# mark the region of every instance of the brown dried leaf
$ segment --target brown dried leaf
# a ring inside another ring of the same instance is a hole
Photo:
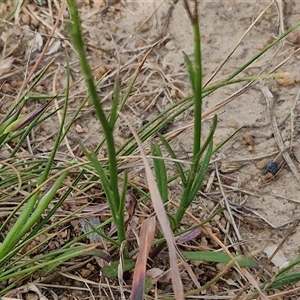
[[[1,76],[7,72],[10,71],[12,64],[14,60],[14,58],[12,57],[7,57],[6,59],[0,60],[0,76]]]
[[[141,226],[140,236],[140,240],[139,242],[140,246],[140,250],[138,256],[135,267],[133,280],[131,298],[132,300],[137,299],[143,299],[144,288],[145,280],[146,266],[149,252],[151,248],[152,242],[154,238],[156,226],[156,218],[153,216],[144,221]]]
[[[130,123],[123,114],[119,113],[119,114],[125,121],[129,127],[133,134],[137,142],[142,158],[145,169],[147,181],[148,182],[151,198],[155,212],[168,246],[170,263],[171,267],[172,281],[173,290],[175,295],[175,298],[179,300],[184,299],[183,287],[177,262],[177,253],[175,244],[174,235],[170,227],[170,226],[163,202],[150,166],[147,159],[143,146],[137,134],[133,128]]]

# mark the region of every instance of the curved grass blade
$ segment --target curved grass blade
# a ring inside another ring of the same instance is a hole
[[[13,250],[14,246],[20,242],[27,232],[29,232],[32,227],[35,223],[41,216],[55,195],[57,191],[61,186],[68,172],[63,172],[60,176],[56,181],[51,189],[39,200],[40,191],[36,192],[33,196],[32,195],[26,204],[24,209],[21,213],[16,222],[10,230],[7,235],[2,244],[0,248],[0,266],[2,266],[8,259],[7,255]]]
[[[222,263],[226,264],[230,263],[232,259],[231,258],[228,254],[222,252],[204,251],[183,251],[179,253],[181,253],[185,259],[190,260],[206,261],[218,263]],[[240,267],[256,267],[257,265],[254,260],[250,258],[241,256],[237,258],[237,262]],[[233,254],[231,254],[235,257],[237,256]]]
[[[168,200],[168,185],[167,172],[165,164],[162,153],[157,143],[153,143],[152,145],[151,143],[151,152],[153,156],[160,157],[158,158],[153,158],[154,169],[156,177],[156,180],[157,186],[160,192],[163,202],[165,204]]]
[[[185,189],[186,186],[186,178],[185,173],[181,165],[177,160],[177,157],[175,153],[170,145],[164,137],[163,135],[158,132],[157,134],[163,144],[171,157],[175,160],[174,163],[175,165],[181,180],[182,184]]]

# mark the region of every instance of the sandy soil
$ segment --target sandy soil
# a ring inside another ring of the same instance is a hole
[[[299,219],[299,183],[286,163],[274,179],[266,184],[259,183],[266,164],[276,156],[279,151],[265,98],[261,90],[261,85],[267,86],[274,96],[275,104],[271,114],[275,116],[285,147],[295,143],[294,152],[297,157],[297,145],[299,137],[292,120],[297,120],[297,113],[290,115],[299,91],[299,56],[297,52],[289,57],[300,46],[299,32],[296,32],[264,55],[243,72],[243,76],[254,76],[264,69],[268,72],[276,67],[276,72],[284,74],[279,78],[266,80],[235,96],[232,102],[217,111],[219,122],[215,138],[215,145],[243,124],[243,129],[215,156],[208,176],[215,176],[214,184],[203,188],[208,199],[201,195],[192,208],[201,211],[207,209],[211,212],[219,206],[218,200],[225,199],[231,204],[237,232],[227,223],[225,230],[233,230],[231,243],[238,245],[246,252],[259,251],[258,258],[263,256],[262,251],[266,245],[278,245],[289,231],[293,222]],[[190,88],[183,60],[183,51],[191,56],[193,51],[192,30],[181,1],[175,4],[156,1],[114,3],[109,7],[99,2],[82,4],[81,11],[84,33],[91,65],[95,68],[94,75],[98,80],[106,71],[111,70],[104,83],[99,85],[99,91],[108,110],[115,75],[120,61],[125,85],[145,53],[158,39],[166,37],[165,41],[155,48],[145,64],[144,70],[138,80],[137,88],[128,101],[126,110],[136,128],[162,110],[190,93]],[[253,22],[271,1],[205,1],[200,6],[204,83],[210,81],[213,74],[239,42],[238,47],[211,81],[216,82],[227,77],[287,29],[299,20],[300,2],[286,2],[282,7],[273,3],[254,24]],[[52,27],[53,17],[57,12],[58,3],[54,0],[50,7],[39,7],[32,3],[24,5],[21,10],[20,18],[1,23],[1,35],[0,48],[4,57],[11,55],[15,57],[14,71],[0,77],[2,111],[6,111],[11,104],[25,75],[27,67],[23,63],[28,60],[28,70],[32,67]],[[70,45],[65,21],[60,24],[56,40],[51,44],[42,64],[46,64],[53,57],[57,57],[54,66],[50,68],[49,76],[33,91],[40,93],[58,93],[65,87],[66,63],[64,54],[65,48],[69,54],[73,82],[79,79],[79,68],[76,56]],[[102,136],[90,107],[86,106],[68,137],[72,151],[78,150],[78,141],[82,139],[87,147],[94,148]],[[56,128],[55,122],[50,121],[36,131],[40,134],[33,144],[33,151],[47,152],[51,149]],[[204,111],[208,111],[241,89],[246,83],[241,83],[218,90],[204,99]],[[297,226],[282,247],[282,251],[289,262],[297,257],[299,251],[300,231]],[[187,130],[173,143],[174,149],[180,149],[187,156],[192,148],[191,130]],[[86,90],[83,83],[77,83],[71,95],[70,115],[82,100]],[[128,129],[119,121],[116,133],[117,142],[121,145],[128,136]],[[187,112],[172,125],[171,131],[191,121],[191,112]],[[223,195],[216,178],[216,168],[220,168]],[[297,171],[300,166],[292,152],[288,150]],[[208,131],[210,115],[204,122],[204,128]],[[174,200],[180,191],[173,188],[172,193]],[[5,16],[5,9],[2,3],[0,13]],[[28,104],[28,110],[38,104]],[[229,172],[228,163],[234,166]],[[252,24],[251,30],[242,38]],[[286,58],[285,63],[277,68]]]

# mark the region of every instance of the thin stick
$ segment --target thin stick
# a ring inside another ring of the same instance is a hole
[[[61,17],[65,6],[63,2],[59,11],[57,18],[55,23],[47,40],[43,49],[41,53],[37,59],[32,69],[28,75],[23,82],[15,101],[17,102],[21,95],[25,89],[25,88],[34,74],[34,73],[37,69],[41,61],[49,46],[51,40],[57,28],[60,21],[60,17]]]
[[[227,212],[228,212],[229,216],[229,221],[233,227],[234,230],[238,241],[241,241],[242,239],[237,226],[234,219],[231,209],[230,205],[227,198],[223,188],[219,173],[217,166],[216,167],[216,172],[219,184],[220,189],[223,197]]]
[[[259,15],[248,28],[240,39],[229,54],[223,61],[219,66],[213,73],[210,78],[206,81],[203,87],[206,87],[212,80],[216,75],[222,68],[228,60],[238,47],[246,36],[255,25],[256,23],[269,8],[272,4],[273,5],[274,0],[259,14]]]
[[[300,175],[290,156],[287,151],[284,151],[286,148],[284,144],[280,133],[277,125],[276,118],[275,114],[273,113],[274,99],[273,95],[267,87],[262,85],[261,90],[266,100],[271,122],[275,139],[277,143],[279,149],[282,153],[282,155],[284,158],[287,164],[291,170],[296,179],[300,182]]]

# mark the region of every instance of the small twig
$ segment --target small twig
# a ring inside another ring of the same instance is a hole
[[[277,143],[279,149],[282,153],[282,155],[284,158],[287,164],[291,170],[296,179],[300,182],[300,175],[290,156],[287,151],[284,151],[286,148],[284,144],[280,133],[277,125],[276,118],[275,114],[273,113],[274,99],[273,95],[272,94],[269,89],[265,86],[261,86],[261,90],[266,100],[271,122],[275,139]]]
[[[281,35],[285,32],[284,25],[284,18],[283,14],[284,8],[284,1],[282,1],[276,0],[275,3],[278,11],[279,25],[279,35]]]
[[[255,223],[257,220],[261,220],[264,222],[273,229],[284,229],[288,228],[293,225],[295,221],[293,220],[278,226],[273,225],[273,224],[264,217],[258,213],[258,212],[247,206],[230,201],[227,202],[230,206],[231,210],[234,210],[233,214],[238,218],[248,222],[247,217],[248,215],[248,218],[252,218],[249,216],[252,215],[256,217]],[[199,193],[204,197],[212,201],[220,203],[223,200],[219,198],[219,197],[202,193]]]
[[[31,78],[33,77],[34,73],[37,69],[41,61],[49,46],[51,40],[57,28],[60,21],[60,17],[61,17],[65,6],[64,3],[63,3],[58,13],[58,15],[55,23],[47,40],[43,49],[41,53],[37,59],[32,69],[28,75],[23,82],[18,94],[16,98],[16,103],[25,89]]]
[[[175,7],[175,5],[177,2],[178,1],[173,1],[173,2],[170,6],[167,12],[163,26],[160,34],[159,35],[158,40],[164,38],[167,34],[167,30],[169,26],[171,18],[172,18],[172,14]]]
[[[263,272],[270,263],[273,258],[286,241],[288,237],[292,234],[296,227],[299,223],[299,221],[297,221],[297,222],[289,231],[278,246],[277,248],[271,256],[266,262],[254,276],[253,279],[256,279],[260,277]],[[236,294],[234,298],[230,299],[232,300],[236,300],[239,299],[242,294],[250,287],[251,283],[249,282],[247,282],[241,290]],[[248,295],[252,298],[249,298],[247,297],[242,299],[253,299],[253,294]]]
[[[269,8],[273,3],[271,2],[259,15],[252,23],[248,28],[240,39],[227,56],[213,73],[209,79],[205,82],[204,87],[205,87],[211,82],[218,72],[222,69],[225,64],[236,50],[239,46],[246,36],[251,30],[255,25],[257,22]]]
[[[229,221],[231,225],[232,225],[235,232],[236,236],[238,240],[239,241],[243,240],[242,239],[237,226],[234,219],[231,209],[231,207],[229,203],[223,188],[220,177],[217,165],[216,167],[216,174],[218,179],[220,190],[222,194],[223,197],[223,201],[225,205],[227,211],[229,215]]]
[[[254,278],[259,278],[263,272],[267,267],[270,263],[274,257],[283,246],[285,242],[286,242],[288,238],[294,231],[299,224],[300,220],[298,220],[288,232],[284,238],[282,240],[276,249],[268,259],[263,265],[259,271],[255,274]],[[266,285],[264,289],[268,288],[268,285]]]
[[[273,68],[270,70],[269,74],[275,73],[278,69],[290,60],[290,59],[295,57],[296,55],[300,50],[300,48],[298,48],[295,50],[282,61]],[[279,47],[278,51],[280,49]]]

